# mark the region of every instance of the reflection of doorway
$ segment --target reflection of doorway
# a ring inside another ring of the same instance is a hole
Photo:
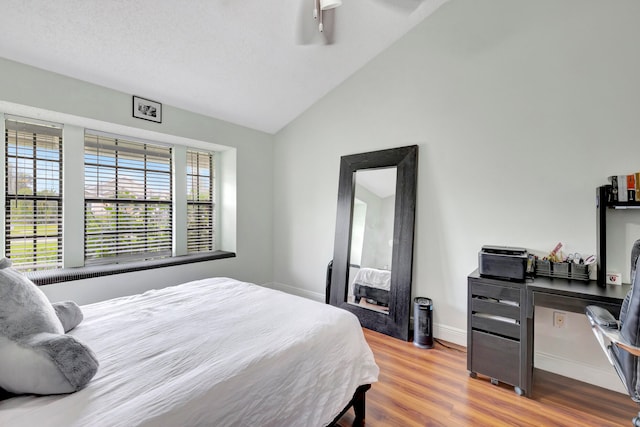
[[[351,246],[350,263],[359,266],[361,265],[366,222],[367,204],[359,199],[355,198],[354,201],[352,227],[352,237]]]
[[[355,198],[354,200],[353,215],[351,251],[350,258],[350,271],[355,267],[357,271],[361,264],[366,222],[367,204],[359,199]],[[353,278],[354,276],[351,272],[349,275],[348,294],[353,300]]]

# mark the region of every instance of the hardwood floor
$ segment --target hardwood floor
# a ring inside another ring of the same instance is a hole
[[[380,368],[379,382],[374,384],[367,394],[366,424],[373,427],[392,426],[396,427],[431,426],[629,426],[640,408],[626,395],[539,370],[534,371],[534,383],[533,396],[529,398],[518,396],[511,386],[504,384],[492,385],[489,378],[479,375],[477,379],[470,378],[466,369],[466,348],[437,342],[432,350],[419,349],[410,342],[405,342],[365,329],[365,335]],[[351,426],[353,413],[351,409],[338,422],[341,427]]]

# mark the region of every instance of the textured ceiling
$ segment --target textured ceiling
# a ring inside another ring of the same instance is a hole
[[[194,0],[186,2],[171,0],[2,0],[0,19],[0,56],[44,69],[269,133],[275,133],[434,11],[447,0],[343,0],[343,5],[325,14],[325,34],[318,33],[312,15],[313,0]]]

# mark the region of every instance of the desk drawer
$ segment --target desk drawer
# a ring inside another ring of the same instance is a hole
[[[514,303],[510,301],[496,300],[473,296],[471,300],[471,304],[472,312],[480,313],[484,313],[518,321],[520,317],[521,312],[519,304]]]
[[[471,281],[469,289],[469,315],[470,329],[475,330],[479,330],[496,334],[518,340],[521,338],[520,326],[521,316],[521,311],[520,302],[524,292],[522,288],[509,286],[502,286],[495,284],[482,283],[475,281]]]
[[[520,387],[520,342],[512,339],[497,336],[479,331],[472,331],[472,346],[470,350],[469,370],[476,373],[488,376],[511,385]]]
[[[494,299],[506,301],[512,301],[519,304],[522,290],[520,287],[510,287],[481,283],[478,281],[470,281],[470,287],[469,291],[471,296],[481,296]]]
[[[516,340],[520,340],[520,324],[515,322],[511,322],[504,319],[496,318],[481,314],[475,313],[471,316],[472,322],[471,328],[474,332],[478,330],[500,335]]]

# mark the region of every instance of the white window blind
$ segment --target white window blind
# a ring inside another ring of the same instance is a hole
[[[171,148],[87,132],[85,134],[85,264],[106,264],[171,256],[172,244],[172,163]]]
[[[214,180],[213,153],[188,150],[186,167],[187,175],[187,248],[189,253],[212,251],[215,247],[215,223]]]
[[[5,149],[6,193],[5,250],[6,256],[11,259],[15,268],[23,271],[48,269],[61,267],[62,263],[62,128],[55,126],[8,119],[5,123]]]

